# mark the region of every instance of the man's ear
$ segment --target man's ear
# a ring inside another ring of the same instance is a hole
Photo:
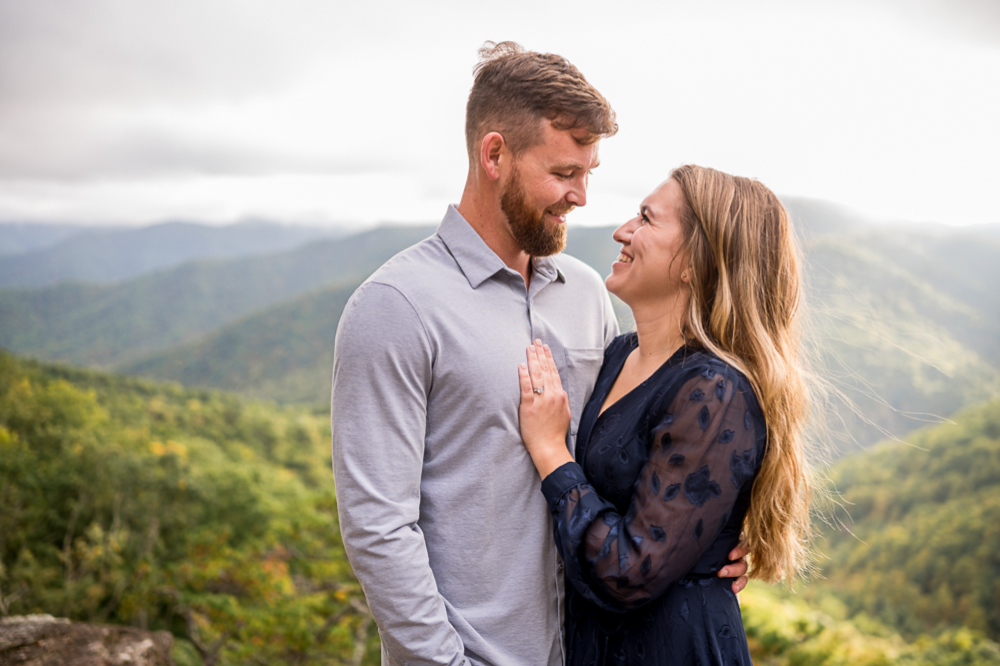
[[[502,135],[497,132],[490,132],[483,137],[480,147],[480,162],[488,177],[492,180],[497,180],[500,175],[500,162],[507,157],[506,143]]]

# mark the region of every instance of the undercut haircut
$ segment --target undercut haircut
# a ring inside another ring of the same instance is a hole
[[[558,55],[526,51],[517,43],[506,41],[500,43],[486,42],[479,52],[480,60],[474,70],[475,80],[467,102],[465,133],[470,162],[476,162],[480,141],[485,134],[495,131],[502,135],[508,148],[516,155],[542,141],[542,118],[550,121],[555,129],[564,130],[584,129],[586,134],[576,140],[585,146],[618,132],[615,114],[609,103],[568,60]]]

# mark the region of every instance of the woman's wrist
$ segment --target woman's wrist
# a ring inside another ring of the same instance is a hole
[[[568,462],[573,462],[573,459],[564,442],[562,442],[557,446],[546,447],[542,450],[532,455],[532,460],[539,474],[540,478],[544,480],[549,474]]]

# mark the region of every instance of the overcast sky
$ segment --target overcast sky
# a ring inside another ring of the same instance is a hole
[[[616,224],[633,214],[641,199],[679,163],[696,163],[759,179],[780,194],[817,197],[848,205],[874,218],[968,224],[1000,221],[1000,0],[893,0],[677,2],[321,2],[289,1],[51,2],[0,0],[0,220],[142,224],[174,217],[226,223],[251,215],[311,224],[436,221],[461,194],[467,167],[463,136],[464,106],[478,49],[485,40],[514,40],[533,50],[560,53],[575,63],[617,110],[621,131],[601,145],[602,164],[592,177],[588,206],[571,214],[571,223]]]

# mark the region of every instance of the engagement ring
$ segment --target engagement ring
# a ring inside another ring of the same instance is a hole
[[[544,387],[539,387],[531,389],[536,393],[539,394],[543,394],[544,392]]]

